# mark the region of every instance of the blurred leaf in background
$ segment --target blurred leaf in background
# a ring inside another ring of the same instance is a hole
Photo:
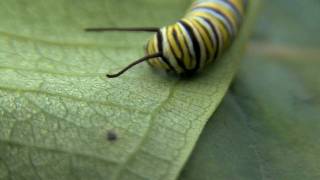
[[[234,45],[223,58],[207,68],[199,76],[186,80],[175,77],[163,76],[154,72],[145,64],[138,66],[120,78],[106,80],[105,73],[118,70],[133,60],[143,55],[143,46],[151,35],[146,33],[84,33],[83,28],[95,26],[160,26],[172,23],[182,16],[190,5],[192,1],[180,0],[138,0],[132,1],[104,0],[8,0],[0,2],[0,179],[69,179],[175,179],[189,156],[202,129],[225,94],[237,69],[254,15],[256,0],[252,3],[244,29]]]
[[[247,55],[242,64],[240,72],[237,76],[230,91],[217,111],[208,122],[193,152],[180,177],[184,180],[241,179],[269,179],[312,180],[320,179],[320,54],[320,15],[320,1],[316,0],[303,1],[297,0],[271,0],[263,1],[261,13],[252,43],[249,45]]]

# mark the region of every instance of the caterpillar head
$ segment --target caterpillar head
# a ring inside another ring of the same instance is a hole
[[[182,50],[179,48],[177,48],[176,44],[172,44],[170,45],[175,37],[177,37],[176,30],[175,31],[176,24],[173,25],[161,28],[157,33],[152,36],[145,47],[146,47],[145,51],[147,56],[155,54],[160,54],[160,56],[156,58],[150,59],[148,62],[149,65],[154,68],[168,71],[172,71],[179,74],[184,73],[185,69],[184,69],[177,63],[181,62],[181,54],[183,54]]]
[[[150,66],[156,69],[158,69],[170,71],[171,69],[169,65],[168,64],[168,59],[165,57],[169,57],[167,55],[167,50],[163,48],[163,37],[161,31],[160,29],[159,31],[150,38],[145,47],[145,52],[147,56],[155,54],[161,54],[161,56],[154,58],[151,59],[147,61]]]

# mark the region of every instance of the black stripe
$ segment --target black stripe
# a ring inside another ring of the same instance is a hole
[[[176,43],[177,44],[180,51],[182,55],[182,56],[180,59],[174,51],[173,48],[169,42],[169,46],[174,55],[176,60],[177,60],[177,64],[185,71],[187,71],[186,65],[185,65],[183,60],[184,58],[183,49],[182,51],[181,44],[179,42],[177,35],[177,33],[175,29],[173,29],[173,36]]]
[[[214,60],[218,57],[220,49],[220,40],[218,35],[217,30],[214,24],[213,23],[212,24],[210,20],[204,17],[199,17],[203,19],[208,23],[214,34],[213,34],[216,40],[216,47],[217,45],[216,50],[214,55],[214,59],[212,60]]]
[[[158,42],[157,40],[158,44],[157,43],[158,47],[159,53],[163,53],[163,38],[161,32],[159,32],[161,31],[157,32],[157,38]]]
[[[161,52],[162,56],[163,57],[160,57],[163,61],[164,62],[168,65],[171,70],[177,73],[176,69],[172,66],[169,60],[165,57],[164,58],[163,47],[163,37],[161,31],[159,31],[158,33],[157,31],[157,35],[158,49],[160,54]]]
[[[181,24],[186,30],[190,37],[192,41],[193,47],[195,53],[196,67],[190,71],[195,71],[199,69],[200,67],[200,61],[201,55],[199,42],[192,28],[193,27],[191,27],[186,23],[184,21],[180,20],[179,23],[181,23]]]
[[[205,26],[200,22],[196,19],[194,19],[200,27],[200,29],[201,27],[203,31],[204,30],[206,35],[208,36],[206,37],[210,37],[209,38],[212,46],[213,44],[213,40],[211,38],[210,34]],[[211,55],[210,54],[209,49],[208,51],[209,47],[206,46],[205,39],[201,33],[200,34],[201,38],[202,38],[206,53],[206,57],[205,62],[209,62],[207,61],[209,60]]]
[[[209,7],[197,7],[194,9],[206,9],[210,11],[212,11],[220,15],[226,20],[229,25],[230,28],[231,26],[231,32],[229,32],[229,28],[225,25],[223,21],[218,18],[217,18],[223,25],[230,34],[230,35],[232,38],[233,39],[235,35],[235,29],[234,31],[233,26],[231,20],[224,14],[218,9]]]

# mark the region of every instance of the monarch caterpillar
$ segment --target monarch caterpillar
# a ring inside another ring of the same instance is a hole
[[[193,3],[186,15],[182,19],[171,25],[160,28],[150,27],[124,28],[87,28],[86,31],[91,32],[116,31],[154,32],[155,33],[151,39],[147,42],[146,49],[146,55],[130,64],[126,68],[115,74],[107,74],[107,77],[112,78],[118,77],[132,67],[145,61],[154,68],[172,71],[178,74],[192,74],[204,68],[209,63],[219,58],[228,47],[230,46],[237,35],[245,15],[248,0],[200,0]]]

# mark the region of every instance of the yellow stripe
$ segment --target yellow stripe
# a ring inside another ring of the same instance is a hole
[[[151,47],[151,45],[152,39],[150,39],[147,44],[146,51],[147,49],[147,54],[149,55],[153,53]],[[154,62],[151,60],[152,61],[148,61],[151,66],[155,66]]]
[[[173,26],[169,26],[168,28],[167,35],[170,48],[171,47],[170,51],[171,49],[175,52],[172,52],[176,55],[177,55],[178,58],[181,59],[182,55],[176,42],[174,38],[173,33],[174,28]]]
[[[158,44],[157,39],[155,35],[153,36],[152,47],[152,52],[153,54],[157,52],[158,52],[157,44],[157,42]],[[159,60],[155,58],[155,59],[152,60],[157,67],[162,68],[164,67],[162,66],[160,61]]]
[[[220,36],[222,38],[223,42],[223,49],[227,48],[230,44],[231,42],[231,38],[227,30],[223,24],[219,19],[215,17],[210,14],[203,12],[197,12],[197,11],[192,13],[193,15],[202,17],[206,18],[211,21],[211,22],[219,31],[221,33]]]
[[[174,53],[176,53],[181,56],[181,53],[179,53],[179,49],[174,41],[173,34],[173,26],[171,25],[166,27],[166,37],[163,37],[167,40],[164,42],[168,44],[165,44],[165,46],[167,48],[166,52],[168,60],[176,71],[176,72],[180,73],[184,71],[183,70],[179,65],[178,60],[175,58]],[[172,50],[171,48],[172,45]]]
[[[152,54],[156,53],[155,52],[154,46],[156,39],[153,37],[148,45],[149,56],[151,54]],[[150,63],[154,66],[152,67],[159,68],[163,68],[160,64],[160,62],[156,59],[152,59],[151,61],[150,59]]]

